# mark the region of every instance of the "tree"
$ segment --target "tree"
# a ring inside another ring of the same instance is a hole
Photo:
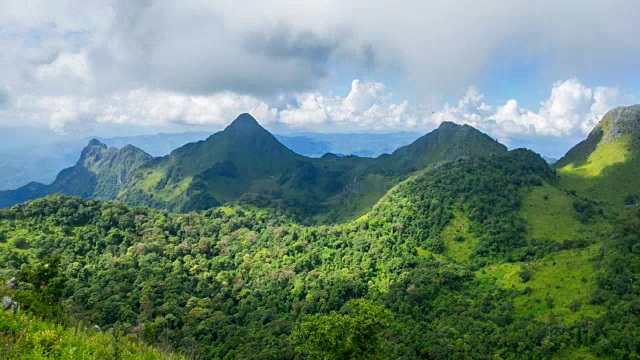
[[[53,316],[59,312],[60,303],[63,297],[67,278],[61,271],[61,256],[58,254],[45,257],[42,261],[36,264],[23,266],[18,279],[21,284],[26,283],[32,286],[32,291],[24,291],[19,302],[29,308],[36,314]]]
[[[292,342],[296,345],[296,349],[314,359],[384,359],[385,350],[381,336],[381,332],[391,325],[392,319],[391,312],[381,306],[377,306],[364,299],[348,301],[342,308],[340,313],[333,312],[327,315],[317,314],[306,317],[291,336]]]

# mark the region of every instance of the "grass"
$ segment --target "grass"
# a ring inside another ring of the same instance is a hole
[[[574,190],[580,194],[618,207],[624,204],[625,198],[629,195],[640,195],[640,158],[634,152],[634,146],[629,138],[624,137],[609,143],[600,143],[591,154],[584,154],[586,160],[578,165],[571,163],[559,169],[559,173],[561,177],[560,184],[565,189]]]
[[[518,317],[529,316],[539,321],[547,321],[551,322],[562,321],[570,324],[583,317],[597,317],[605,314],[606,308],[589,304],[590,295],[596,288],[594,263],[592,258],[599,256],[600,244],[595,244],[586,248],[580,249],[565,250],[549,255],[541,261],[536,262],[492,265],[484,269],[484,273],[480,272],[480,278],[489,278],[495,280],[497,285],[505,289],[517,290],[520,294],[514,300],[515,313]],[[525,270],[529,270],[532,274],[531,279],[525,282],[521,279],[520,273]]]
[[[627,145],[627,141],[622,139],[608,143],[600,143],[594,152],[588,155],[586,163],[578,166],[573,164],[569,164],[561,169],[561,172],[567,172],[582,176],[587,178],[600,176],[606,169],[617,164],[625,163],[628,159]]]
[[[479,240],[473,237],[469,234],[469,228],[471,221],[465,216],[461,214],[456,214],[456,216],[452,222],[441,232],[440,236],[445,244],[445,256],[446,256],[458,262],[466,262],[474,252]]]
[[[587,224],[578,221],[573,203],[576,199],[560,189],[545,183],[543,186],[530,188],[524,196],[520,215],[527,221],[527,233],[530,240],[563,242],[565,240],[586,240],[595,237],[599,238],[611,232],[610,224],[599,217]]]
[[[146,345],[140,341],[133,335],[125,336],[115,335],[111,332],[98,332],[91,329],[85,330],[71,328],[38,319],[23,312],[14,315],[8,311],[0,310],[0,358],[5,359],[141,359],[145,360],[160,359],[185,359],[180,356],[168,353]]]
[[[444,255],[435,253],[429,250],[420,248],[417,247],[416,249],[418,256],[428,258],[432,256],[438,261],[443,263],[446,262],[446,258]]]
[[[568,360],[594,360],[599,358],[591,353],[588,349],[582,348],[580,349],[575,349],[565,350],[558,353],[552,358],[555,360],[561,360],[559,359]]]

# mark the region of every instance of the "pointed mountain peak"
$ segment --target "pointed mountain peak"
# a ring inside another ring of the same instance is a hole
[[[85,160],[91,157],[108,149],[106,144],[103,143],[96,139],[91,139],[86,147],[82,150],[80,158],[77,164],[83,164]]]
[[[260,129],[258,130],[265,130],[257,121],[254,117],[247,113],[243,113],[236,118],[224,131],[231,130],[239,130],[243,131]]]
[[[439,129],[455,129],[461,127],[461,126],[455,123],[448,121],[443,121],[438,128]]]

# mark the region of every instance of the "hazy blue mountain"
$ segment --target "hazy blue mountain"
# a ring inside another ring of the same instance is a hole
[[[62,170],[51,184],[45,185],[41,183],[33,182],[14,190],[0,191],[0,208],[7,207],[22,202],[42,197],[51,194],[63,194],[95,199],[107,200],[114,199],[122,188],[128,181],[129,175],[142,164],[152,158],[149,154],[131,145],[126,145],[120,149],[108,146],[93,138],[82,151],[79,159],[74,166]]]
[[[295,152],[310,157],[320,157],[327,153],[354,155],[362,157],[376,157],[382,154],[388,153],[389,154],[401,147],[411,143],[424,134],[409,132],[395,132],[393,133],[339,133],[331,134],[309,133],[303,133],[287,135],[276,135],[277,139]]]

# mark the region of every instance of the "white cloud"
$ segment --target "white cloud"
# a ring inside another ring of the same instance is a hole
[[[332,94],[325,95],[317,92],[307,92],[296,95],[296,102],[278,113],[280,122],[292,128],[313,128],[321,130],[333,130],[339,131],[352,130],[387,130],[418,126],[416,115],[412,112],[416,110],[411,108],[407,101],[392,102],[393,95],[385,91],[384,84],[377,82],[362,82],[358,80],[353,80],[350,91],[344,99]]]
[[[172,124],[201,125],[225,125],[240,113],[248,112],[260,119],[263,124],[274,121],[277,111],[255,97],[227,92],[222,92],[207,96],[191,96],[168,92],[161,92],[144,89],[138,89],[101,98],[86,96],[54,96],[26,95],[18,97],[13,107],[6,111],[1,118],[11,121],[17,120],[20,125],[42,125],[43,120],[52,129],[63,133],[69,126],[82,126],[82,122],[93,123],[91,122],[150,126],[162,126]],[[11,125],[17,125],[14,121]]]
[[[331,132],[360,131],[397,131],[404,130],[427,131],[446,121],[471,125],[505,141],[516,135],[581,136],[589,132],[608,110],[621,102],[622,96],[616,88],[604,87],[590,88],[574,78],[554,83],[548,98],[540,103],[540,108],[535,111],[522,108],[515,98],[497,106],[486,104],[484,95],[474,87],[469,87],[463,97],[454,105],[445,104],[440,111],[432,112],[430,107],[397,98],[379,82],[353,80],[348,94],[343,97],[330,93],[312,92],[294,92],[292,101],[240,94],[228,91],[218,92],[211,95],[192,95],[142,88],[104,96],[75,94],[61,96],[8,93],[6,97],[12,99],[0,114],[0,123],[38,125],[46,124],[54,130],[63,132],[68,128],[76,128],[84,123],[125,124],[148,126],[183,125],[226,125],[240,113],[249,112],[263,124],[280,124],[296,130]],[[62,65],[47,69],[43,74],[55,76],[67,73],[64,60]]]
[[[553,79],[574,75],[583,78],[596,72],[614,81],[625,81],[625,72],[634,71],[640,54],[640,28],[637,23],[640,12],[637,0],[619,0],[567,1],[545,0],[529,1],[493,0],[428,1],[412,0],[397,2],[391,6],[380,0],[293,2],[286,0],[191,0],[179,3],[155,0],[137,1],[24,0],[19,2],[1,1],[0,21],[0,82],[37,93],[41,84],[21,74],[32,72],[44,63],[56,62],[59,53],[87,53],[90,66],[92,89],[97,92],[122,92],[142,88],[203,95],[224,91],[263,95],[312,89],[331,74],[333,65],[348,63],[365,70],[372,65],[401,73],[424,95],[447,95],[479,80],[489,67],[500,70],[507,60],[522,64],[544,59],[545,66],[538,75]],[[61,85],[60,95],[73,90]]]
[[[619,104],[621,98],[618,89],[607,87],[588,88],[576,79],[571,79],[557,82],[553,85],[550,96],[547,100],[543,101],[537,112],[521,108],[516,99],[510,99],[503,105],[497,106],[495,110],[483,102],[483,96],[472,86],[456,107],[451,107],[447,104],[443,110],[433,115],[432,119],[437,123],[444,121],[450,121],[469,124],[501,137],[526,134],[531,135],[546,135],[553,136],[580,135],[588,133],[611,107]]]

